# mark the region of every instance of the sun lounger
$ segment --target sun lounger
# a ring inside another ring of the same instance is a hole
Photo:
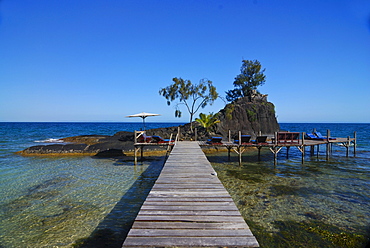
[[[157,135],[153,135],[152,138],[151,144],[152,143],[167,143],[174,142],[174,140],[167,139],[163,139],[162,137]]]
[[[259,144],[267,144],[267,136],[257,136],[255,141],[254,142],[254,143]]]
[[[327,140],[327,137],[322,135],[320,132],[315,132],[313,133],[306,133],[306,134],[305,138],[311,140]],[[329,138],[329,140],[334,140],[337,138]]]
[[[137,138],[137,142],[140,143],[150,143],[152,139],[152,136],[148,136],[144,133],[141,133]]]
[[[315,135],[320,139],[327,139],[327,137],[322,135],[320,132],[314,132],[314,136]],[[329,140],[334,140],[337,138],[333,138],[329,137]]]
[[[222,137],[210,137],[212,138],[208,140],[207,143],[212,145],[217,144],[222,144]]]
[[[243,144],[250,143],[251,137],[250,135],[241,135],[241,144]],[[239,140],[234,140],[234,143],[239,144]]]
[[[316,134],[310,133],[306,133],[305,137],[306,139],[315,140],[324,140],[324,138],[320,138],[315,135]]]

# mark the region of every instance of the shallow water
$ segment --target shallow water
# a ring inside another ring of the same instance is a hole
[[[302,166],[300,154],[291,154],[287,160],[285,151],[279,156],[277,165],[273,166],[273,157],[268,150],[263,152],[261,161],[258,161],[256,151],[252,150],[244,153],[242,167],[238,165],[236,155],[232,156],[231,162],[227,162],[227,154],[212,154],[207,156],[217,172],[219,177],[233,198],[243,216],[256,236],[262,247],[364,247],[370,224],[370,172],[367,159],[359,158],[331,157],[330,161],[326,161],[324,156],[314,157],[306,156],[306,161]]]
[[[99,229],[105,229],[110,231],[114,242],[123,242],[123,236],[130,223],[127,219],[133,220],[135,213],[142,203],[159,173],[163,163],[163,158],[147,161],[140,165],[134,167],[132,162],[112,159],[96,159],[88,157],[82,158],[18,158],[24,161],[17,171],[9,170],[10,176],[3,168],[0,183],[2,185],[0,207],[1,211],[0,232],[0,239],[2,247],[70,247],[76,240],[90,236]]]
[[[31,146],[44,144],[40,141],[78,135],[93,134],[112,135],[116,132],[138,130],[142,127],[141,123],[0,123],[0,247],[120,247],[141,205],[163,166],[163,157],[149,158],[139,165],[133,166],[133,158],[117,159],[99,159],[91,157],[59,158],[21,157],[13,153]],[[346,158],[344,147],[335,146],[330,162],[325,160],[324,148],[320,149],[319,158],[306,156],[306,163],[302,165],[299,150],[291,148],[288,160],[284,148],[278,156],[278,165],[274,168],[271,152],[264,151],[260,163],[254,151],[244,154],[242,168],[237,165],[237,157],[233,154],[232,161],[228,163],[226,154],[213,154],[208,156],[225,186],[229,191],[262,247],[362,247],[364,236],[369,225],[370,159],[370,124],[281,124],[282,129],[293,131],[309,131],[315,127],[324,134],[327,127],[332,129],[332,136],[345,137],[358,130],[358,146],[356,158]],[[149,123],[148,128],[177,125],[172,123]]]

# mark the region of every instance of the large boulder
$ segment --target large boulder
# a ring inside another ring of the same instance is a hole
[[[244,134],[248,134],[255,137],[260,133],[264,135],[271,135],[280,130],[280,128],[275,115],[275,107],[272,102],[268,102],[264,99],[260,99],[252,101],[247,97],[243,97],[245,98],[240,98],[231,103],[227,104],[224,109],[219,112],[219,117],[220,123],[217,124],[215,132],[227,138],[229,130],[234,138],[240,130]]]

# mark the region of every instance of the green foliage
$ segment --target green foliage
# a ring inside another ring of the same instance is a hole
[[[218,119],[218,114],[215,114],[211,113],[207,115],[202,113],[200,113],[199,116],[199,118],[196,118],[196,121],[202,125],[206,130],[207,132],[211,131],[211,130],[217,123],[221,123],[220,122]]]
[[[257,114],[256,112],[252,110],[246,109],[247,113],[247,114],[249,121],[253,122],[257,120]]]
[[[215,87],[212,85],[212,81],[205,79],[200,80],[199,84],[192,84],[190,80],[185,80],[181,78],[173,78],[174,83],[169,86],[165,88],[160,88],[159,94],[163,96],[167,99],[167,104],[170,105],[173,101],[177,100],[175,113],[175,117],[181,117],[182,111],[178,108],[181,104],[185,105],[190,115],[190,123],[192,123],[193,117],[196,112],[201,108],[203,108],[209,104],[212,105],[214,101],[218,98],[218,94]]]
[[[228,120],[231,120],[232,118],[232,113],[233,113],[235,109],[235,105],[233,104],[228,104],[225,109],[225,115]]]
[[[235,88],[226,92],[226,99],[229,101],[233,101],[241,97],[250,96],[252,90],[256,90],[258,86],[260,86],[264,84],[266,76],[264,75],[265,69],[261,70],[262,67],[259,61],[255,60],[254,61],[250,60],[243,60],[242,65],[240,71],[242,73],[236,76],[233,84]]]

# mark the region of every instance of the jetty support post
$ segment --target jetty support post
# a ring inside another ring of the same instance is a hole
[[[357,134],[355,130],[354,134],[353,147],[354,147],[353,151],[354,153],[354,157],[356,157],[356,151],[357,139],[356,134]]]
[[[319,158],[319,151],[320,145],[318,143],[317,148],[317,153],[316,151],[317,155],[317,158]]]
[[[261,153],[262,146],[258,146],[257,149],[258,147],[258,161],[261,161],[261,155],[260,157]]]
[[[235,147],[233,147],[234,151],[238,154],[239,161],[239,165],[241,168],[242,164],[242,156],[243,152],[247,149],[245,147],[238,145]]]
[[[346,156],[348,159],[349,155],[349,149],[351,141],[350,140],[350,136],[347,137],[346,152]]]
[[[143,159],[143,147],[144,149],[143,145],[135,145],[134,150],[134,165],[138,164],[137,163],[137,155],[138,157],[137,153],[139,152],[140,149],[141,156],[141,160],[140,158],[141,162]]]
[[[143,161],[143,154],[144,146],[141,146],[140,150],[141,152],[141,156],[140,161]]]
[[[328,128],[327,132],[327,136],[326,151],[326,158],[327,162],[329,160],[330,148],[330,139],[329,141],[330,135],[330,131]]]
[[[302,152],[301,150],[302,155],[302,159],[301,163],[304,164],[305,149],[305,137],[304,139],[305,135],[305,132],[303,132],[302,135]]]
[[[311,145],[310,148],[310,155],[313,156],[314,156],[314,145]]]
[[[137,163],[137,146],[135,146],[134,149],[134,165],[138,164]]]
[[[276,145],[275,144],[272,148],[270,147],[269,146],[270,151],[274,154],[274,166],[276,166],[277,162],[277,155],[283,147],[283,146],[280,147]]]
[[[242,164],[242,155],[241,146],[238,146],[238,150],[239,160],[239,165],[241,168]]]
[[[230,157],[232,146],[227,146],[228,154],[228,161],[230,161]]]
[[[228,142],[231,143],[231,130],[228,130]]]
[[[301,163],[304,164],[305,148],[305,142],[304,135],[305,137],[305,132],[303,132],[302,135],[302,141],[300,146],[297,146],[298,150],[300,151],[302,156]]]
[[[194,131],[194,141],[197,141],[197,128],[195,128]]]

